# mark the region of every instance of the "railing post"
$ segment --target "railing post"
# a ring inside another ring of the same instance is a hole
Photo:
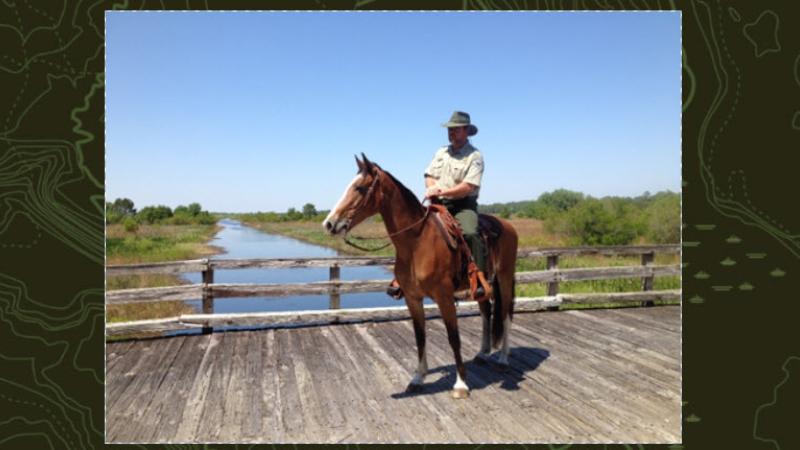
[[[338,285],[332,285],[330,289],[330,298],[329,309],[341,309],[339,288]],[[340,266],[337,264],[333,264],[335,265],[330,266],[329,273],[329,282],[334,283],[340,281]]]
[[[202,297],[202,310],[203,314],[213,314],[214,310],[214,301],[212,288],[208,285],[213,284],[214,280],[213,269],[208,259],[204,259],[205,270],[202,271],[203,294]],[[202,333],[205,334],[211,333],[212,329],[207,323],[202,329]]]
[[[649,291],[653,290],[654,277],[651,275],[642,278],[642,291]],[[641,258],[641,265],[646,266],[652,265],[654,261],[655,254],[653,251],[648,253],[642,253]],[[651,300],[642,301],[642,306],[654,306],[654,302]]]
[[[559,256],[558,254],[547,255],[547,270],[553,270],[557,269]],[[558,294],[559,286],[559,281],[552,281],[547,283],[547,296],[554,296]],[[548,310],[553,311],[559,310],[558,305],[553,307],[549,307]]]

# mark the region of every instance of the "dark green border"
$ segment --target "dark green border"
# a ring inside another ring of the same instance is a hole
[[[622,1],[438,2],[415,5],[386,1],[327,2],[123,1],[33,1],[0,2],[0,252],[0,368],[0,448],[103,448],[103,341],[104,12],[109,9],[384,9],[420,7],[443,9],[541,9],[682,10],[684,61],[683,81],[684,341],[684,446],[688,448],[800,448],[795,428],[800,385],[800,337],[794,323],[798,310],[793,282],[800,268],[800,222],[791,213],[797,188],[797,154],[800,126],[800,18],[797,2],[709,1]],[[736,265],[721,264],[722,259],[734,260]]]

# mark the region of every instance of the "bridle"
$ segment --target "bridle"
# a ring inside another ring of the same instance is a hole
[[[376,173],[373,180],[355,208],[356,211],[361,209],[372,197],[375,188],[379,180],[379,176],[377,172]],[[393,244],[391,241],[384,245],[376,248],[369,248],[363,247],[349,240],[347,232],[346,231],[344,238],[344,242],[353,247],[363,251],[372,252],[379,251]],[[422,218],[410,225],[402,229],[389,234],[387,238],[391,239],[391,238],[409,230],[424,222],[427,218],[431,208],[425,208],[425,213]],[[423,204],[428,200],[427,196],[422,202]],[[365,239],[354,236],[357,239],[365,240]]]

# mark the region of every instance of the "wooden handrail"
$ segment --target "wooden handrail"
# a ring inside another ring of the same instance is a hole
[[[209,269],[281,268],[329,267],[335,264],[341,266],[389,266],[394,264],[394,257],[348,256],[346,257],[309,258],[236,259],[201,259],[182,261],[128,264],[107,266],[106,273],[110,276],[139,274],[144,273],[170,273],[199,272]],[[671,244],[667,245],[629,246],[577,247],[549,248],[522,248],[518,250],[518,257],[534,257],[588,255],[637,255],[655,253],[675,254],[680,252],[680,244]]]
[[[128,289],[108,291],[106,298],[108,304],[136,303],[169,300],[187,300],[200,298],[204,288],[208,289],[214,298],[236,297],[310,295],[330,294],[334,288],[337,293],[378,292],[385,290],[390,280],[379,280],[347,281],[327,281],[286,284],[261,284],[227,283],[198,284],[166,287]],[[625,266],[547,270],[516,273],[517,283],[545,283],[565,281],[575,281],[680,275],[680,265]]]

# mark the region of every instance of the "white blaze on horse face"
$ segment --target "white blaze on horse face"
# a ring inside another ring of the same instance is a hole
[[[359,172],[345,189],[342,195],[323,222],[323,227],[330,230],[333,234],[337,234],[339,230],[339,224],[342,222],[339,218],[339,211],[344,201],[346,200],[351,189],[363,176]],[[327,224],[332,225],[329,228]]]

